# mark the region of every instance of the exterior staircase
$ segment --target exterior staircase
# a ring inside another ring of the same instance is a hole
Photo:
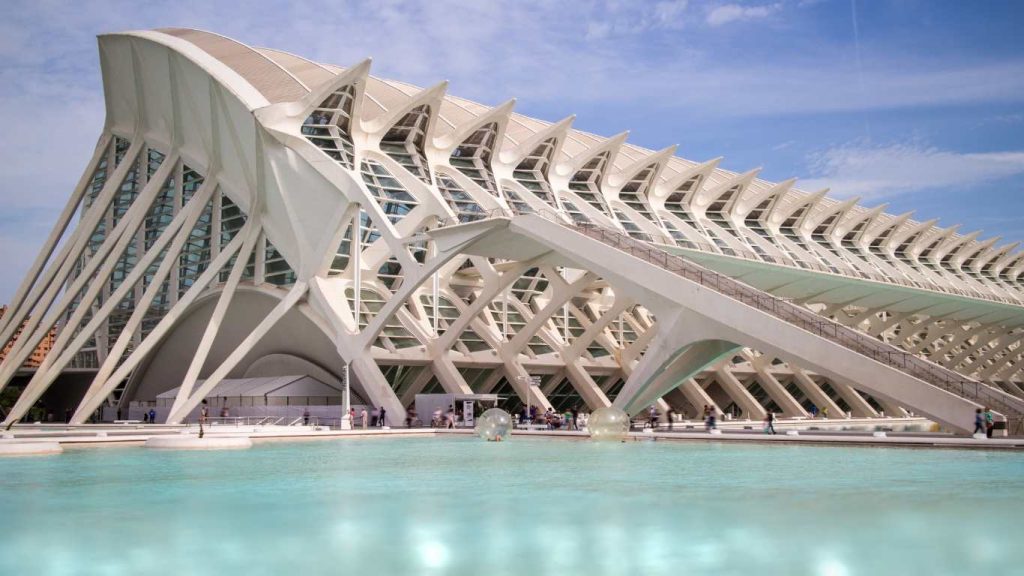
[[[683,257],[672,254],[620,232],[591,224],[580,223],[570,224],[557,218],[558,223],[596,240],[745,304],[931,385],[970,401],[991,408],[1005,417],[1008,432],[1012,435],[1024,435],[1024,400],[965,376],[959,373],[816,314],[809,310],[711,270]]]

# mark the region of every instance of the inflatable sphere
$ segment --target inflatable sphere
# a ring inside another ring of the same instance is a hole
[[[591,439],[595,440],[622,441],[626,436],[630,427],[630,417],[620,409],[612,407],[603,407],[594,411],[587,420],[587,426]]]
[[[499,408],[492,408],[487,410],[477,419],[475,427],[475,433],[483,439],[490,441],[500,441],[507,440],[512,426],[512,419],[509,413]]]

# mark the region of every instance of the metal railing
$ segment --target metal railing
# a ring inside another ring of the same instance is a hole
[[[741,302],[915,378],[961,397],[992,408],[1004,415],[1011,433],[1024,433],[1024,401],[980,382],[965,377],[959,373],[816,314],[802,307],[704,267],[681,256],[671,254],[650,244],[633,238],[624,233],[590,223],[571,222],[559,213],[544,211],[536,215],[585,235]],[[507,217],[506,213],[500,212],[486,217]]]
[[[206,426],[231,427],[288,426],[301,424],[304,420],[304,416],[297,417],[289,423],[283,423],[285,416],[239,416],[235,417],[207,416],[206,421]],[[340,424],[340,417],[327,417],[309,416],[309,426],[317,426],[321,425],[334,426]],[[182,422],[190,427],[198,424],[198,417],[191,417]]]
[[[777,318],[955,395],[992,408],[1005,415],[1010,432],[1016,434],[1024,433],[1024,401],[1005,392],[964,376],[957,372],[821,316],[803,307],[706,268],[682,256],[671,254],[652,244],[635,239],[624,233],[591,223],[575,222],[558,212],[544,210],[531,213],[585,235],[771,315]],[[439,222],[441,227],[495,218],[510,217],[507,211],[496,209],[481,212],[472,219],[454,218]],[[968,294],[951,286],[946,288],[966,296],[994,299],[978,293]],[[749,256],[734,252],[737,257],[760,261],[766,261],[752,252]],[[881,282],[895,283],[893,279],[869,278]],[[712,251],[709,244],[706,250],[699,251]],[[807,264],[816,269],[817,265]],[[907,283],[911,287],[921,287]]]
[[[811,311],[724,275],[710,270],[682,257],[673,255],[621,233],[594,225],[558,223],[599,241],[771,315],[777,318],[925,382],[962,397],[990,407],[1002,413],[1009,419],[1024,417],[1024,401],[977,381],[966,378],[961,374],[816,314]]]
[[[1017,297],[1008,297],[986,292],[972,286],[962,288],[949,284],[942,284],[932,281],[920,281],[882,273],[866,271],[850,264],[848,269],[835,266],[828,266],[812,261],[801,260],[783,255],[771,255],[729,245],[724,246],[716,244],[689,239],[678,241],[671,239],[671,235],[662,232],[661,236],[674,243],[681,249],[742,259],[755,262],[771,264],[836,276],[849,277],[915,289],[924,290],[1019,306],[1024,305],[1024,299]],[[438,221],[437,226],[444,227],[502,217],[511,217],[524,214],[535,214],[549,220],[565,224],[570,217],[566,214],[552,210],[511,211],[500,208],[465,213]],[[608,229],[594,224],[588,225]],[[943,276],[942,280],[949,280]]]

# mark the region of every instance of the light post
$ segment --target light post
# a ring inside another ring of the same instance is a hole
[[[353,287],[354,296],[353,311],[356,335],[360,334],[361,306],[361,251],[362,247],[361,236],[361,224],[362,208],[354,218],[351,246],[352,251]],[[340,427],[344,430],[349,430],[353,428],[353,424],[351,416],[351,398],[350,394],[351,386],[351,378],[349,362],[346,360],[344,368],[343,409]]]

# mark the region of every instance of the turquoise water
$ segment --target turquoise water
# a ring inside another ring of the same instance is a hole
[[[57,457],[0,460],[0,574],[388,574],[575,575],[740,574],[746,575],[1024,574],[1024,453],[669,443],[596,444],[591,442],[522,440],[491,444],[468,438],[404,438],[258,444],[253,450],[237,452],[157,452],[136,448],[71,451]]]

